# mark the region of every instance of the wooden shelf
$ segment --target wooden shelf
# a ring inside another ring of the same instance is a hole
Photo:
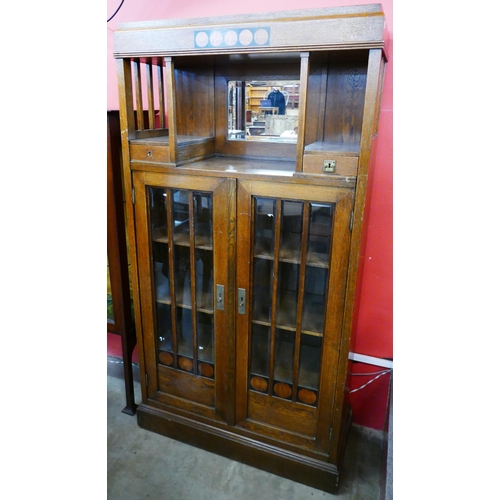
[[[325,310],[324,297],[313,294],[304,294],[304,311],[302,321],[301,333],[308,335],[319,337],[323,336]],[[296,331],[296,317],[297,297],[295,292],[282,292],[279,297],[278,304],[279,308],[276,315],[276,328],[291,331]],[[270,327],[271,323],[270,312],[271,314],[271,304],[269,300],[267,307],[263,306],[258,310],[253,310],[253,316],[252,323]],[[266,297],[266,292],[264,288],[254,285],[254,292],[260,297]]]
[[[202,224],[204,225],[199,225],[199,230],[195,235],[195,247],[204,250],[212,251],[213,247],[208,225]],[[180,230],[178,225],[174,232],[174,245],[189,247],[190,243],[189,227],[185,223]],[[156,229],[153,233],[153,241],[166,244],[169,244],[166,226]]]
[[[356,156],[359,155],[360,149],[359,142],[355,143],[349,143],[326,141],[318,141],[305,146],[304,151],[305,154],[315,152],[330,152],[343,154]]]
[[[289,234],[285,234],[280,246],[279,261],[297,264],[301,264],[300,234]],[[274,257],[271,245],[272,243],[270,239],[260,238],[254,251],[254,257],[273,261]],[[327,268],[329,267],[329,254],[311,251],[307,251],[306,260],[306,265],[314,267]]]
[[[202,291],[204,277],[201,275],[197,275],[197,281],[196,285],[197,295],[197,311],[209,314],[213,314],[214,310],[213,304],[214,300],[213,289],[213,280],[209,279],[209,285],[205,287],[208,291]],[[156,302],[170,305],[172,301],[170,293],[170,281],[162,272],[162,263],[155,262],[155,269]],[[176,306],[186,309],[192,309],[191,291],[190,288],[183,287],[176,283]]]

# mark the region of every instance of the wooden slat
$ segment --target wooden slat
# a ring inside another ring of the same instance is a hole
[[[150,58],[145,65],[147,78],[148,107],[149,129],[155,129],[155,111],[154,100],[153,77],[153,70]]]
[[[174,246],[173,236],[174,234],[174,227],[172,210],[173,206],[171,189],[166,189],[166,201],[167,225],[168,231],[167,235],[169,248],[169,265],[170,285],[171,307],[172,346],[174,359],[174,367],[178,368],[178,346],[177,335],[176,294],[175,277]]]
[[[225,332],[217,337],[216,341],[215,377],[216,404],[216,414],[230,425],[234,425],[235,403],[234,399],[235,375],[235,318],[233,313],[235,309],[235,280],[236,236],[236,180],[228,179],[221,183],[213,192],[213,206],[212,210],[213,226],[212,232],[214,251],[213,267],[214,285],[219,284],[223,285],[225,290],[225,301],[223,310],[214,308],[214,340],[216,332]]]
[[[198,345],[197,336],[197,307],[196,284],[196,269],[195,238],[194,205],[194,197],[193,192],[191,189],[188,194],[189,204],[189,239],[190,243],[189,247],[190,261],[190,269],[189,267],[191,290],[190,288],[192,309],[191,311],[193,342],[193,362],[195,367],[197,367],[197,360],[198,356],[197,349]]]
[[[168,128],[169,126],[169,147],[170,159],[169,161],[173,163],[177,161],[177,129],[176,106],[176,98],[175,81],[174,64],[171,57],[165,57],[166,78],[167,100]]]
[[[159,125],[160,129],[166,128],[165,112],[165,93],[164,84],[163,67],[162,63],[157,66],[158,78],[158,87],[159,109],[159,117],[160,121]]]
[[[236,287],[245,289],[250,297],[251,285],[251,271],[252,267],[249,263],[253,262],[253,245],[247,242],[253,242],[253,231],[252,198],[248,185],[238,184],[237,207],[236,272]],[[236,351],[237,355],[235,388],[236,402],[236,411],[235,416],[236,424],[242,423],[246,420],[247,408],[248,368],[250,357],[250,346],[249,340],[251,333],[252,301],[248,300],[245,314],[236,313],[236,329],[237,333],[236,344]]]
[[[298,386],[299,367],[300,355],[300,347],[302,323],[304,301],[306,265],[309,222],[310,210],[310,203],[304,202],[303,207],[301,245],[300,268],[298,294],[297,310],[296,325],[295,344],[293,364],[293,375],[292,402],[296,401]]]
[[[137,231],[138,264],[139,274],[139,284],[141,292],[141,306],[143,313],[140,318],[143,326],[143,337],[145,346],[156,346],[156,341],[154,290],[152,287],[152,281],[150,278],[154,271],[151,267],[152,257],[151,239],[149,230]],[[147,189],[145,185],[143,172],[134,174],[134,185],[136,197],[135,212],[136,222],[143,228],[150,228],[148,196]],[[147,393],[149,398],[157,392],[156,359],[156,349],[147,348],[145,351],[145,369],[149,379],[149,383],[147,387]]]
[[[134,61],[135,84],[136,104],[136,110],[137,130],[144,130],[143,108],[142,91],[141,69],[139,61]]]
[[[278,287],[279,283],[279,255],[281,227],[282,205],[282,201],[280,198],[276,198],[276,210],[274,230],[274,246],[273,269],[272,299],[270,339],[269,354],[270,358],[269,365],[269,395],[272,395],[273,387],[274,374],[275,352],[277,315],[278,295],[279,291]]]
[[[300,81],[299,106],[298,129],[297,134],[296,157],[296,171],[301,172],[303,169],[303,153],[305,142],[305,129],[307,104],[309,73],[309,52],[301,53]]]

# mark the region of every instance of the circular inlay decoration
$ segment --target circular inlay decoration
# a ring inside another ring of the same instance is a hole
[[[178,363],[180,368],[184,370],[189,372],[192,371],[193,363],[191,359],[182,357],[181,359],[180,357]]]
[[[162,364],[169,366],[173,364],[173,358],[172,354],[167,352],[161,351],[159,354],[159,359]]]
[[[307,389],[300,389],[298,392],[298,398],[302,403],[309,404],[311,405],[315,403],[317,398],[316,394],[312,391]]]
[[[254,37],[255,43],[259,45],[263,45],[266,44],[269,38],[269,35],[266,29],[258,29],[255,33]]]
[[[205,363],[200,363],[198,369],[199,367],[199,373],[203,376],[208,378],[212,378],[214,374],[214,370],[212,365]]]
[[[223,39],[222,34],[220,31],[213,31],[210,36],[210,43],[215,47],[221,45]]]
[[[279,382],[274,385],[274,391],[277,396],[287,399],[291,396],[292,391],[289,385],[281,382]]]
[[[251,387],[256,390],[262,392],[266,391],[268,386],[267,382],[264,378],[256,376],[255,376],[251,378],[250,383]]]
[[[201,47],[205,47],[208,43],[209,39],[207,33],[205,32],[198,32],[196,36],[196,44]]]
[[[240,32],[239,36],[239,40],[242,45],[247,46],[251,44],[253,40],[253,36],[252,32],[248,29],[245,29]]]
[[[225,44],[229,46],[233,46],[237,43],[238,39],[238,37],[237,33],[233,30],[228,30],[230,31],[227,31],[224,37]]]

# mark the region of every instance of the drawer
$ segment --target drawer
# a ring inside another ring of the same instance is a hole
[[[357,176],[358,164],[358,157],[352,156],[343,156],[326,154],[322,153],[323,154],[305,154],[303,157],[303,172],[306,173],[330,175],[351,176]],[[333,172],[325,172],[323,169],[325,159],[336,163],[333,168]]]
[[[170,162],[169,146],[150,145],[144,144],[130,144],[130,150],[131,160],[139,161],[158,162]]]

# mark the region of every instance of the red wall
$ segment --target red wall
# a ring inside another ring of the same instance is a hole
[[[374,3],[381,3],[386,16],[388,39],[386,50],[389,60],[387,65],[382,102],[376,158],[376,166],[373,173],[373,190],[369,210],[367,242],[357,325],[355,352],[380,358],[393,358],[392,325],[392,185],[392,113],[393,109],[392,90],[393,86],[392,67],[392,30],[393,9],[392,0],[383,0],[378,2],[362,0],[268,0],[254,0],[240,3],[226,0],[170,2],[159,2],[155,0],[125,0],[120,10],[108,24],[108,110],[118,109],[117,83],[113,55],[113,32],[121,22],[175,18],[182,18],[251,13]],[[387,398],[389,375],[384,375],[363,389],[351,394],[354,423],[381,430],[384,424]],[[354,362],[353,373],[377,372],[381,368]],[[359,387],[374,377],[369,376],[354,376],[351,388]],[[108,0],[108,18],[113,15],[122,0]]]

